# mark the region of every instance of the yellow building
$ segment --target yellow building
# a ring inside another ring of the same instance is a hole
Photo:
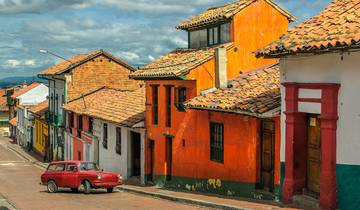
[[[46,155],[46,149],[48,146],[48,127],[47,123],[45,119],[45,114],[48,109],[48,100],[45,101],[31,108],[29,111],[33,114],[34,118],[34,124],[33,131],[34,129],[33,136],[33,145],[32,145],[36,153],[40,154],[43,157],[47,156]]]

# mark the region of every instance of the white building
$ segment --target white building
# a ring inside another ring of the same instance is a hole
[[[28,110],[29,108],[38,104],[46,100],[48,96],[48,88],[45,84],[41,83],[32,83],[32,84],[20,90],[11,96],[12,98],[16,100],[17,124],[17,129],[16,134],[17,142],[22,146],[31,148],[33,144],[33,132],[34,134],[33,125],[33,118],[32,114]]]
[[[360,209],[360,178],[360,108],[360,50],[360,9],[358,0],[338,0],[332,2],[321,14],[303,23],[291,30],[277,41],[266,48],[258,51],[258,55],[272,58],[276,57],[280,58],[282,90],[282,138],[281,160],[284,167],[282,196],[283,202],[288,203],[297,200],[298,194],[310,195],[322,209]]]
[[[68,123],[65,135],[65,158],[67,159],[96,161],[103,170],[121,173],[125,180],[136,181],[145,184],[145,130],[144,126],[145,114],[145,93],[143,88],[133,91],[126,91],[113,89],[105,87],[88,94],[82,98],[72,101],[63,107],[68,113]]]

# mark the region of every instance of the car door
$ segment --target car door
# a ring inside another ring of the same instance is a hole
[[[57,164],[56,165],[55,170],[53,174],[54,174],[53,176],[55,181],[58,186],[59,187],[63,187],[63,178],[65,166],[65,164],[61,163]]]
[[[63,183],[64,187],[73,188],[77,188],[78,186],[78,168],[76,164],[71,164],[73,163],[65,165],[67,166],[63,174]]]

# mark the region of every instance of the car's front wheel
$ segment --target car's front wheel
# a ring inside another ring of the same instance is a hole
[[[109,187],[111,188],[107,188],[107,192],[110,193],[114,192],[113,191],[113,187]]]
[[[85,180],[83,183],[83,190],[84,194],[89,194],[91,190],[91,185],[89,181]]]
[[[57,192],[58,188],[58,187],[55,182],[56,181],[50,180],[47,184],[47,189],[49,193],[53,193]]]

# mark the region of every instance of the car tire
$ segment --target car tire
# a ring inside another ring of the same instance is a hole
[[[109,187],[111,188],[107,188],[107,192],[109,193],[112,193],[114,189],[113,187]]]
[[[71,188],[71,190],[73,193],[77,193],[79,191],[78,188]]]
[[[91,185],[89,181],[85,180],[83,183],[84,194],[89,194],[91,191]]]
[[[47,191],[50,193],[56,193],[58,191],[58,187],[56,183],[54,182],[56,181],[51,180],[49,182],[48,180],[47,187]]]

